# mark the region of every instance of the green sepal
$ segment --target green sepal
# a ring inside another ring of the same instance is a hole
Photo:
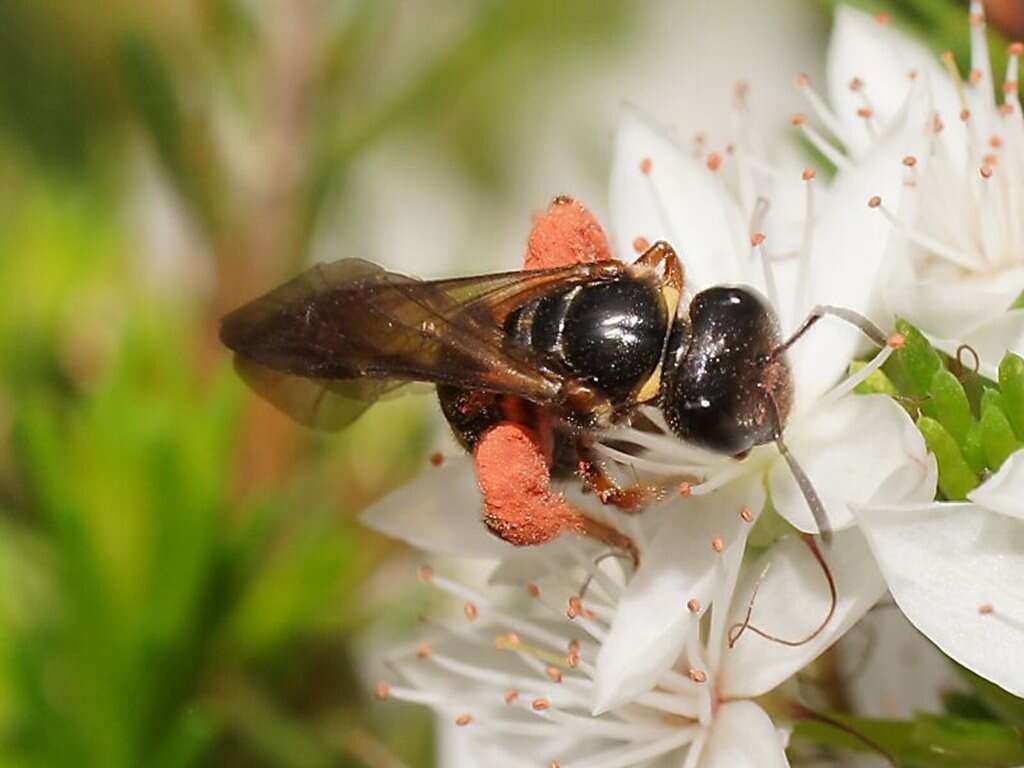
[[[939,487],[946,499],[958,501],[965,499],[967,494],[979,484],[978,474],[972,470],[962,454],[956,441],[939,421],[927,416],[921,416],[917,422],[917,426],[924,436],[929,450],[935,455],[939,469]]]
[[[1004,357],[999,367],[999,382],[1003,400],[1004,411],[1018,438],[1024,439],[1024,358],[1009,351]]]
[[[1002,407],[1003,399],[999,392],[993,389],[987,389],[982,396],[981,415],[980,423],[982,444],[987,464],[992,470],[998,470],[1006,459],[1021,446]]]
[[[894,383],[888,377],[883,370],[879,369],[870,375],[862,382],[855,387],[854,391],[858,394],[884,394],[892,397],[898,395],[898,390]],[[849,374],[854,374],[862,370],[868,363],[864,361],[853,361],[849,367]]]
[[[936,417],[960,446],[964,445],[968,432],[974,421],[969,402],[963,387],[958,378],[945,368],[941,368],[934,375],[929,390]]]
[[[904,319],[897,319],[895,328],[906,339],[904,344],[894,355],[907,374],[908,383],[914,395],[921,396],[928,394],[933,378],[942,367],[942,359],[920,331]]]
[[[982,441],[982,431],[980,422],[972,422],[962,446],[962,453],[966,461],[973,471],[980,474],[987,469],[987,461]]]

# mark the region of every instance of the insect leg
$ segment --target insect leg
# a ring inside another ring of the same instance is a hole
[[[635,561],[636,549],[629,537],[610,526],[590,518],[551,489],[551,477],[548,458],[536,433],[523,425],[511,422],[502,422],[482,435],[473,453],[479,483],[484,499],[483,520],[490,530],[501,538],[517,546],[543,544],[565,531],[592,537],[614,548],[627,552]]]
[[[607,474],[599,459],[595,456],[588,442],[583,437],[576,440],[577,458],[577,473],[583,481],[585,489],[591,491],[604,504],[615,506],[624,512],[632,514],[641,512],[646,505],[663,495],[663,490],[657,487],[638,483],[623,487]]]
[[[680,293],[684,282],[684,276],[682,264],[673,248],[666,241],[658,241],[652,245],[636,260],[635,264],[647,266],[656,269],[664,263],[664,283]]]

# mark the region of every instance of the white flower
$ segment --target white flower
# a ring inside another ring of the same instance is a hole
[[[971,74],[963,83],[948,57],[944,68],[938,58],[878,20],[844,7],[837,11],[829,59],[829,88],[833,113],[803,80],[804,91],[819,119],[848,150],[844,156],[804,121],[799,121],[807,136],[849,173],[868,166],[877,169],[877,154],[887,154],[893,145],[905,148],[906,156],[899,164],[888,158],[876,179],[891,189],[894,179],[903,179],[898,192],[878,190],[875,205],[894,229],[886,253],[882,284],[885,306],[923,328],[937,346],[952,354],[965,342],[979,354],[982,374],[996,379],[999,362],[1007,350],[1024,351],[1024,310],[1007,310],[1024,289],[1024,120],[1017,94],[1021,45],[1013,44],[1001,103],[996,102],[981,2],[971,2]],[[1024,694],[1024,666],[1018,656],[1024,637],[1024,595],[1018,585],[1024,560],[1024,455],[1017,453],[995,475],[969,495],[971,503],[937,503],[922,493],[916,502],[876,504],[854,510],[898,605],[917,628],[957,661],[1016,694]]]
[[[908,619],[944,652],[978,674],[998,684],[1017,696],[1024,696],[1024,585],[1021,581],[1024,564],[1024,450],[1010,456],[998,472],[969,494],[968,503],[923,502],[907,504],[873,504],[856,510],[857,518],[886,579],[893,597]]]
[[[888,227],[862,204],[877,175],[872,167],[841,173],[825,199],[812,175],[795,168],[790,179],[766,164],[743,131],[730,152],[683,151],[664,133],[630,111],[620,128],[612,177],[613,233],[623,260],[636,240],[666,239],[676,247],[686,267],[688,295],[718,283],[741,282],[759,287],[777,309],[785,334],[797,327],[813,304],[830,303],[864,310],[869,302]],[[593,704],[600,710],[620,707],[650,688],[678,662],[692,619],[686,612],[664,609],[666,595],[687,595],[704,605],[711,601],[717,560],[704,543],[715,537],[729,543],[740,539],[741,511],[753,518],[765,507],[767,489],[773,507],[800,531],[815,532],[817,526],[790,470],[774,445],[758,447],[743,462],[694,449],[671,434],[662,422],[662,434],[626,428],[612,432],[603,454],[652,475],[691,478],[690,499],[669,499],[633,518],[616,514],[614,522],[635,541],[642,565],[607,619],[610,628],[594,663]],[[880,496],[882,501],[934,499],[936,471],[921,436],[904,410],[886,397],[852,395],[854,385],[883,363],[891,350],[886,346],[858,376],[843,378],[855,351],[866,345],[858,332],[826,318],[791,349],[797,403],[784,435],[824,502],[834,530],[853,525],[852,507]],[[449,460],[366,513],[366,523],[428,549],[486,557],[511,548],[483,534],[477,519],[481,506],[469,461]],[[555,545],[507,559],[506,571],[562,572],[565,559]],[[865,252],[849,247],[851,229],[874,234],[877,247]],[[847,542],[863,555],[857,533],[835,539],[832,556],[845,561]],[[871,584],[879,577],[870,558],[858,557],[862,581]],[[623,453],[616,438],[644,446],[643,454]],[[573,500],[599,515],[592,502],[570,487]],[[766,232],[768,240],[751,247],[751,233]],[[821,600],[828,596],[820,578],[811,581]],[[729,510],[719,517],[701,514],[708,509]],[[650,420],[659,424],[660,414],[649,408]]]
[[[719,283],[742,283],[760,289],[777,311],[784,339],[794,331],[815,304],[834,304],[861,312],[869,308],[888,229],[863,203],[876,175],[874,165],[897,153],[880,151],[872,162],[839,174],[822,202],[813,175],[796,169],[788,176],[768,166],[741,137],[725,157],[685,151],[666,133],[630,111],[620,127],[613,166],[611,196],[613,233],[620,255],[635,239],[665,239],[677,249],[686,269],[686,289],[691,295]],[[852,395],[853,387],[883,363],[892,350],[887,346],[856,376],[843,378],[858,349],[869,348],[861,333],[834,318],[823,319],[789,350],[797,402],[784,433],[787,444],[811,479],[826,508],[833,528],[839,530],[854,524],[850,505],[871,499],[894,472],[908,468],[907,483],[934,486],[934,475],[922,437],[905,411],[888,397]],[[610,437],[644,446],[642,455],[628,455],[611,445],[602,449],[606,456],[656,474],[689,477],[693,495],[709,493],[750,476],[764,477],[775,509],[800,531],[818,530],[792,472],[774,444],[759,446],[742,461],[705,452],[680,442],[653,410],[647,415],[663,428],[661,434],[627,428],[611,432]],[[847,247],[856,231],[861,248]]]
[[[948,55],[940,59],[886,24],[845,6],[837,10],[828,64],[829,108],[804,78],[802,87],[819,122],[847,149],[845,156],[807,122],[800,120],[803,132],[842,169],[870,164],[878,170],[877,208],[893,228],[880,295],[889,314],[899,313],[924,330],[944,351],[953,352],[964,342],[980,353],[983,374],[992,377],[1006,349],[1024,350],[1024,310],[1007,311],[1024,289],[1024,121],[1018,96],[1020,43],[1010,47],[1010,61],[1004,85],[994,83],[987,46],[982,2],[971,3],[971,73],[964,83]],[[878,167],[875,156],[882,144],[902,146],[906,156]],[[862,243],[853,231],[855,247],[873,247],[874,243]],[[903,180],[903,188],[892,194],[893,180]]]
[[[796,536],[779,541],[759,558],[740,568],[750,523],[740,516],[740,500],[757,491],[733,492],[691,501],[685,526],[670,519],[631,580],[617,567],[594,567],[579,540],[568,540],[584,571],[561,570],[520,584],[526,605],[508,610],[455,582],[425,570],[424,579],[465,603],[466,621],[390,658],[391,678],[377,688],[380,696],[427,704],[467,732],[462,746],[471,753],[465,764],[503,767],[548,765],[561,767],[625,768],[629,766],[742,767],[786,766],[785,737],[754,699],[776,688],[825,650],[869,609],[885,590],[877,571],[863,566],[870,558],[859,531],[842,532],[828,557],[839,595],[835,615],[813,640],[797,647],[784,646],[748,631],[731,646],[757,585],[752,622],[764,631],[795,639],[809,635],[829,609],[829,594],[820,569],[810,552]],[[609,630],[613,619],[635,621],[629,648]],[[575,598],[585,571],[592,579],[582,602]],[[672,615],[672,627],[660,622],[649,621],[655,615]],[[656,665],[642,663],[645,658],[658,658]],[[707,570],[692,561],[711,562]]]

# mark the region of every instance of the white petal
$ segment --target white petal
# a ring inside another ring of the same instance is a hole
[[[990,510],[1015,518],[1024,518],[1024,450],[1018,450],[1007,459],[998,472],[967,496],[970,500]]]
[[[673,139],[634,109],[626,109],[619,125],[611,174],[610,200],[612,227],[617,256],[625,261],[631,259],[634,238],[643,237],[652,243],[661,238],[672,244],[684,262],[689,290],[697,291],[718,283],[743,281],[738,256],[749,249],[737,209],[720,178],[678,147]],[[644,173],[641,168],[646,159],[650,161],[649,173]]]
[[[715,715],[709,738],[704,747],[698,768],[787,768],[790,764],[786,756],[782,738],[767,713],[757,704],[747,701],[735,701],[722,704]]]
[[[856,528],[837,534],[830,549],[822,549],[836,584],[837,598],[835,613],[818,635],[803,645],[788,646],[766,639],[748,630],[723,654],[720,688],[723,695],[732,698],[752,698],[768,692],[807,665],[841,636],[875,604],[885,590],[885,583],[873,561],[863,536]],[[766,552],[746,574],[743,585],[737,590],[730,615],[729,627],[743,622],[755,583],[767,569],[753,605],[751,624],[780,638],[794,641],[809,636],[827,616],[831,602],[824,574],[804,542],[794,536],[781,541]]]
[[[851,169],[837,174],[826,206],[815,229],[809,264],[807,295],[783,301],[783,305],[794,304],[784,315],[786,331],[793,331],[815,304],[830,304],[845,307],[872,317],[884,328],[892,327],[893,316],[881,312],[883,259],[893,236],[893,228],[879,211],[868,207],[868,200],[876,194],[896,210],[904,193],[902,159],[917,141],[916,130],[911,123],[908,110],[896,119],[892,132],[880,141],[871,155]],[[801,410],[838,381],[859,350],[871,350],[870,344],[857,329],[834,318],[825,318],[788,352],[797,388],[797,409]]]
[[[464,456],[449,457],[440,467],[427,467],[411,482],[393,491],[372,505],[361,514],[360,519],[364,524],[390,536],[401,539],[414,547],[432,552],[478,558],[498,558],[514,552],[515,548],[489,533],[481,521],[482,499],[471,460]]]
[[[764,492],[756,476],[728,485],[717,493],[687,499],[679,503],[676,518],[669,520],[644,553],[638,570],[620,601],[609,633],[599,652],[596,666],[594,711],[599,713],[620,705],[653,688],[659,677],[675,663],[682,651],[690,622],[699,620],[699,614],[691,613],[687,607],[688,600],[697,599],[704,610],[709,603],[723,572],[716,564],[735,550],[742,552],[749,524],[742,522],[740,514],[745,506],[757,512],[763,508]],[[721,538],[726,545],[725,554],[716,553],[711,545],[714,538]]]
[[[892,596],[911,622],[951,658],[1018,696],[1024,695],[1024,661],[1020,652],[1024,644],[1024,587],[1020,578],[1024,570],[1024,524],[971,503],[935,504],[908,507],[876,506],[856,510],[858,521],[887,580]]]
[[[965,154],[965,136],[963,126],[956,118],[960,110],[957,94],[950,80],[938,63],[938,58],[924,46],[906,37],[890,27],[882,25],[869,15],[842,5],[836,10],[827,66],[830,101],[845,131],[849,148],[854,156],[864,155],[874,143],[866,120],[856,113],[869,104],[874,111],[874,126],[887,126],[903,105],[913,83],[909,76],[910,71],[916,71],[918,81],[931,91],[936,110],[943,114],[946,124],[943,136],[949,148],[963,158]],[[857,76],[863,83],[863,92],[852,91],[850,83]]]
[[[979,355],[979,371],[982,375],[994,380],[998,379],[998,367],[1007,351],[1013,351],[1024,355],[1024,309],[1016,309],[1008,312],[1001,312],[993,319],[958,338],[944,339],[933,339],[934,346],[955,357],[959,346],[965,343]],[[1024,271],[1020,272],[1017,288],[1024,283]],[[968,365],[973,362],[968,352],[963,362]],[[922,324],[921,328],[927,332],[931,330],[928,326]],[[997,297],[991,301],[1001,301],[1003,297]],[[967,300],[961,293],[961,300]],[[967,327],[961,324],[960,329]]]
[[[917,471],[917,480],[904,476],[905,488],[915,488],[925,482],[930,466],[925,442],[905,410],[888,397],[881,395],[848,395],[833,405],[814,410],[793,424],[786,436],[790,449],[811,480],[825,507],[833,528],[840,530],[853,524],[851,505],[870,501],[897,470]],[[777,509],[789,522],[802,531],[817,532],[812,515],[786,463],[780,459],[774,463],[769,478],[771,497]]]

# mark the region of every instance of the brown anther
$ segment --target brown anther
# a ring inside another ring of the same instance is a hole
[[[989,143],[991,147],[995,149],[999,149],[1003,144],[1003,142],[1000,136],[994,133],[990,138]]]
[[[551,761],[549,764],[548,768],[561,768],[560,763],[557,761]]]
[[[887,345],[894,350],[902,349],[906,343],[906,337],[900,333],[895,333],[887,338]]]
[[[692,668],[688,669],[688,675],[691,680],[696,683],[705,683],[707,680],[707,675],[704,671]]]
[[[430,583],[433,577],[433,569],[428,565],[421,565],[418,571],[419,580],[425,583]]]
[[[754,516],[752,510],[748,507],[743,507],[740,513],[740,516],[743,521],[749,523],[753,522]]]
[[[763,233],[757,232],[752,235],[750,241],[752,246],[756,247],[760,245],[765,241],[766,237]]]
[[[727,155],[733,155],[735,150],[735,145],[732,143],[727,143],[725,147],[725,151]]]
[[[975,68],[970,71],[968,78],[971,83],[974,84],[978,83],[982,78],[982,74],[981,70]]]
[[[1012,104],[1008,103],[1004,103],[999,106],[999,110],[1001,114],[1006,115],[1010,115],[1014,113],[1014,108]]]
[[[521,642],[519,636],[513,632],[502,634],[503,635],[498,635],[495,640],[495,647],[499,650],[515,650],[519,648]]]
[[[650,247],[650,241],[642,236],[638,236],[633,241],[632,246],[635,252],[639,254],[645,253]]]
[[[932,128],[934,133],[941,133],[944,129],[944,123],[941,118],[937,113],[933,118]]]
[[[519,696],[519,692],[515,689],[508,689],[504,695],[504,700],[507,705],[512,705],[518,700]]]
[[[648,157],[644,157],[640,163],[640,170],[643,174],[648,175],[650,174],[653,166],[652,160]]]
[[[416,653],[417,657],[421,659],[425,659],[430,658],[432,654],[432,650],[430,646],[427,642],[421,642],[417,648]]]
[[[983,156],[983,164],[995,167],[998,163],[998,156],[994,154],[987,154]]]
[[[691,496],[693,491],[693,487],[691,483],[683,481],[685,482],[680,483],[678,490],[680,496],[685,497]]]
[[[545,670],[547,676],[553,683],[562,683],[562,674],[560,670],[553,665],[548,665]]]
[[[570,651],[570,652],[567,656],[566,662],[570,669],[576,669],[578,666],[581,658],[579,653]]]
[[[538,698],[533,701],[531,705],[535,711],[544,711],[550,708],[551,704],[547,698]]]
[[[711,546],[713,550],[717,553],[721,553],[724,549],[724,543],[722,539],[716,536],[711,542]]]
[[[812,168],[808,167],[803,170],[801,176],[802,180],[807,181],[812,180],[816,178],[816,171]]]
[[[970,110],[966,109],[962,109],[959,114],[960,120],[965,122],[969,120],[971,116]]]
[[[969,16],[969,21],[971,25],[975,26],[979,26],[983,24],[985,19],[983,14],[977,13],[970,13]]]
[[[455,724],[460,727],[463,727],[469,725],[473,719],[469,713],[465,713],[458,716],[455,720]]]
[[[1013,94],[1017,92],[1019,85],[1016,80],[1008,80],[1003,83],[1002,89],[1005,94]]]
[[[877,208],[881,205],[882,201],[880,196],[875,195],[870,198],[868,202],[868,208]]]
[[[872,109],[868,107],[862,107],[858,109],[856,114],[860,117],[866,119],[870,119],[874,114]]]
[[[993,169],[991,165],[985,164],[979,168],[979,172],[982,178],[987,179],[991,178],[993,174]]]
[[[691,598],[687,603],[687,609],[692,613],[698,613],[701,609],[701,603],[699,599],[695,598]]]
[[[918,72],[916,69],[912,69],[907,72],[907,78],[913,81],[918,78]]]
[[[797,85],[802,88],[809,87],[811,83],[810,77],[805,73],[800,73],[797,77]]]
[[[569,598],[567,615],[569,619],[574,619],[582,615],[583,611],[582,599],[578,595],[574,595]]]
[[[903,157],[902,162],[904,166],[909,167],[914,167],[917,163],[917,157],[910,155]]]
[[[530,582],[526,584],[526,590],[529,595],[534,598],[540,598],[540,588],[536,583]]]
[[[864,83],[862,79],[858,77],[854,77],[849,83],[848,86],[850,90],[855,92],[859,91],[863,89]]]
[[[720,154],[716,152],[711,152],[708,156],[706,162],[707,167],[711,172],[716,172],[721,168],[722,158]]]
[[[377,682],[375,689],[376,698],[382,701],[388,700],[391,692],[389,683],[382,680]]]
[[[882,11],[877,13],[874,17],[875,21],[880,25],[885,26],[889,24],[891,20],[890,13]]]
[[[1016,41],[1011,43],[1008,47],[1008,51],[1009,55],[1014,56],[1019,56],[1024,54],[1024,42]]]
[[[978,606],[978,613],[982,615],[989,615],[993,613],[994,609],[991,603],[985,603]]]
[[[744,98],[749,93],[750,85],[748,81],[744,80],[739,80],[735,83],[734,90],[734,95],[738,98]]]
[[[809,121],[806,115],[802,113],[796,113],[791,117],[791,121],[792,125],[797,126],[801,126],[805,125]]]
[[[444,462],[444,455],[440,452],[433,452],[429,458],[430,464],[436,467],[441,466]]]
[[[464,606],[464,613],[466,617],[469,621],[475,621],[478,616],[478,610],[476,605],[471,602],[467,602]]]

